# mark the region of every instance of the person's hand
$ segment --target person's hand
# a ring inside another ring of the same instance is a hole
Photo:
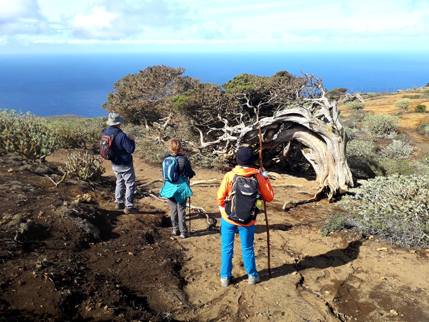
[[[262,167],[260,168],[259,169],[259,174],[263,174],[264,171],[265,173],[265,169]]]
[[[129,133],[128,138],[131,140],[135,140],[135,139],[134,135],[130,134]]]

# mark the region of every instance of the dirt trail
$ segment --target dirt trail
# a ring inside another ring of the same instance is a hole
[[[192,238],[184,240],[174,238],[183,253],[184,261],[180,274],[184,281],[183,288],[190,310],[182,310],[178,299],[178,308],[170,312],[175,320],[216,321],[238,321],[242,320],[261,321],[392,321],[429,321],[429,254],[422,250],[409,250],[386,244],[375,239],[364,239],[351,232],[344,231],[322,238],[319,227],[324,217],[335,210],[335,206],[324,200],[292,209],[286,212],[281,209],[284,201],[300,199],[313,194],[317,189],[317,183],[300,178],[289,177],[283,180],[272,181],[274,185],[288,183],[289,187],[275,187],[275,201],[267,204],[270,227],[272,278],[267,275],[267,249],[264,214],[260,215],[256,224],[255,247],[257,266],[262,278],[261,283],[254,286],[248,284],[241,256],[239,236],[236,237],[232,286],[225,288],[220,287],[219,274],[221,257],[220,250],[221,244],[218,229],[208,230],[206,217],[195,211],[191,211]],[[217,186],[193,187],[192,205],[204,208],[207,214],[218,220],[217,229],[220,221],[216,199]],[[136,162],[137,178],[142,184],[160,176],[160,169],[146,166],[143,162]],[[196,180],[223,178],[223,173],[196,169]],[[153,198],[145,198],[140,201],[141,205],[150,205],[169,213],[168,205]],[[152,186],[152,191],[157,191],[161,185],[157,183]]]
[[[220,217],[215,198],[218,186],[194,186],[193,205],[203,209],[219,222],[216,228],[209,231],[206,217],[194,210],[190,213],[192,237],[184,240],[171,236],[168,204],[148,196],[148,191],[139,191],[136,196],[140,214],[128,215],[114,210],[113,175],[110,165],[101,184],[95,187],[71,180],[55,188],[45,176],[23,170],[30,165],[3,156],[0,160],[0,273],[0,321],[104,321],[293,321],[429,321],[429,252],[423,249],[409,250],[380,242],[375,238],[361,238],[352,232],[344,231],[322,238],[319,226],[325,216],[336,211],[336,205],[323,200],[282,211],[284,201],[302,199],[313,194],[317,188],[315,182],[288,176],[281,180],[273,181],[273,185],[288,185],[275,188],[275,202],[268,203],[271,243],[271,279],[267,270],[267,249],[264,216],[260,214],[256,226],[255,245],[257,268],[263,280],[258,285],[249,285],[242,261],[238,235],[236,239],[232,286],[220,288],[220,236],[218,230]],[[141,159],[135,161],[138,186],[161,177],[160,168],[147,166]],[[198,180],[224,177],[220,172],[196,169]],[[48,164],[65,162],[66,152],[61,151],[48,158]],[[83,194],[89,195],[95,200],[91,203],[76,201]],[[157,192],[161,183],[154,183],[149,190]]]
[[[256,223],[255,246],[257,267],[262,279],[258,285],[249,285],[242,261],[239,236],[236,236],[232,286],[220,288],[221,245],[219,231],[220,216],[216,201],[217,185],[195,186],[191,204],[202,208],[212,218],[217,219],[217,226],[209,231],[206,216],[193,209],[190,215],[192,237],[184,240],[171,236],[168,204],[149,196],[150,192],[157,193],[161,186],[159,182],[137,191],[136,198],[141,213],[130,216],[114,210],[114,175],[109,165],[101,183],[93,186],[69,179],[55,188],[45,174],[58,181],[59,176],[53,169],[66,161],[67,151],[58,151],[48,158],[49,168],[28,163],[10,156],[0,157],[0,321],[243,321],[429,321],[429,249],[407,249],[388,244],[371,237],[363,238],[350,231],[342,231],[323,238],[319,228],[325,216],[337,211],[335,203],[329,204],[326,199],[283,211],[284,202],[310,197],[318,190],[316,182],[290,176],[274,181],[275,200],[268,204],[271,244],[271,263],[272,277],[268,277],[266,233],[264,215],[260,214]],[[415,129],[421,120],[429,120],[429,115],[407,112],[402,114],[402,128],[416,144],[422,155],[429,154],[428,139],[417,134]],[[162,176],[160,168],[149,166],[137,157],[135,163],[138,187]],[[366,108],[377,113],[397,113],[392,106],[399,97],[390,97],[371,100]],[[196,168],[196,180],[223,178],[223,173]],[[83,195],[91,196],[92,202],[77,201]],[[416,105],[427,101],[413,100],[412,112]]]

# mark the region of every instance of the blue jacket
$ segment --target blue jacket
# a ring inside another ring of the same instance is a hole
[[[103,132],[107,135],[111,135],[117,132],[119,132],[112,143],[112,150],[116,156],[116,160],[112,161],[112,165],[132,165],[133,161],[132,154],[135,150],[135,141],[129,139],[127,135],[119,129],[115,127],[110,126]]]

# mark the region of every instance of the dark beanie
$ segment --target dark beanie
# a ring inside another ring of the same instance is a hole
[[[236,161],[238,165],[240,165],[249,166],[253,164],[254,158],[253,152],[247,147],[243,147],[242,149],[241,147],[237,153]]]

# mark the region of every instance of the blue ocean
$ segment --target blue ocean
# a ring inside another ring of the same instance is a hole
[[[294,75],[301,75],[302,71],[322,78],[325,86],[328,90],[340,87],[348,88],[349,92],[390,91],[408,88],[425,86],[429,81],[429,56],[427,52],[309,52],[293,52],[247,53],[190,53],[126,54],[22,55],[0,55],[0,109],[13,109],[41,116],[69,114],[90,117],[107,116],[102,106],[115,82],[126,75],[137,73],[149,66],[160,65],[186,68],[185,76],[200,78],[202,82],[211,82],[221,85],[239,74],[246,73],[272,77],[278,71],[285,70]]]

